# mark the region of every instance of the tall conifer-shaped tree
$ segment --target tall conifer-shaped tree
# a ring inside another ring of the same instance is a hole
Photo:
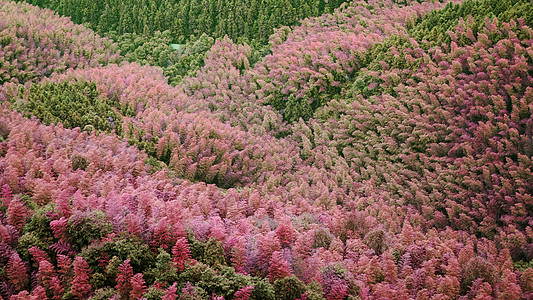
[[[74,278],[72,282],[71,293],[80,299],[85,299],[90,297],[92,289],[90,282],[91,271],[87,262],[81,257],[77,256],[73,262],[74,270]]]

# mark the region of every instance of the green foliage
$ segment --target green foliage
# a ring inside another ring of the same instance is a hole
[[[135,273],[143,272],[154,265],[155,256],[148,246],[148,245],[136,239],[128,238],[117,239],[106,241],[102,244],[92,245],[83,249],[80,255],[82,257],[86,260],[93,272],[99,272],[106,275],[107,279],[113,282],[118,271],[118,266],[123,263],[126,259],[131,259],[130,263]],[[106,257],[110,260],[108,264],[105,268],[99,264],[102,257]]]
[[[71,160],[72,160],[72,167],[74,171],[78,169],[86,170],[84,169],[88,166],[89,162],[85,156],[79,155],[74,155]]]
[[[164,75],[168,77],[168,83],[172,85],[176,85],[182,82],[183,78],[187,76],[194,77],[198,71],[205,65],[206,54],[210,51],[216,40],[205,33],[199,35],[190,37],[184,44],[180,44],[179,49],[173,49],[170,45],[173,39],[170,31],[166,30],[162,32],[158,31],[150,35],[131,33],[126,33],[121,35],[116,32],[109,32],[107,36],[117,42],[121,54],[129,61],[138,63],[142,65],[149,65],[161,67],[163,71]],[[251,48],[251,52],[249,60],[250,64],[252,65],[259,61],[265,56],[270,53],[270,45],[263,44],[255,40],[251,40],[244,38],[240,38],[238,43],[247,43]]]
[[[75,300],[78,298],[76,297],[72,294],[70,290],[69,290],[65,292],[61,298],[61,300]]]
[[[104,212],[96,210],[86,213],[79,213],[72,215],[69,219],[68,233],[71,239],[71,245],[80,250],[85,246],[89,245],[94,240],[99,240],[104,237],[109,233],[113,232],[113,227]]]
[[[227,299],[231,299],[234,293],[245,286],[254,286],[250,299],[263,299],[274,300],[274,288],[267,280],[236,273],[232,267],[224,266],[219,266],[215,269],[203,263],[198,263],[187,268],[179,277],[181,282],[184,284],[188,282],[200,288],[211,295],[214,294],[225,297]]]
[[[280,110],[283,110],[283,115],[284,119],[290,122],[294,122],[302,118],[305,120],[309,119],[320,105],[320,101],[314,101],[310,104],[309,98],[306,96],[297,98],[294,94],[290,94],[286,101],[280,96],[274,98],[277,100],[267,103]]]
[[[219,274],[213,269],[207,265],[202,263],[198,263],[186,269],[180,276],[181,282],[191,282],[191,284],[194,284],[201,288],[210,294],[214,293],[220,296],[226,296],[231,294],[235,292],[231,279],[226,277]]]
[[[383,42],[374,44],[365,54],[362,65],[349,80],[346,84],[345,92],[348,100],[361,95],[366,98],[373,96],[386,94],[397,97],[396,88],[410,79],[415,80],[411,75],[417,71],[424,62],[422,57],[416,57],[415,51],[410,52],[414,57],[413,61],[405,59],[404,53],[418,47],[427,50],[431,47],[448,44],[452,41],[448,31],[455,31],[457,26],[463,28],[465,32],[467,27],[471,29],[474,37],[486,26],[487,17],[491,22],[494,17],[498,18],[498,23],[507,22],[511,19],[522,18],[530,28],[533,24],[533,2],[525,0],[516,1],[508,0],[503,1],[493,0],[486,0],[478,1],[468,0],[461,4],[449,4],[441,10],[434,10],[415,20],[412,24],[408,24],[408,34],[421,44],[414,44],[406,36],[393,35],[387,38]],[[330,119],[326,109],[320,109],[325,103],[320,104],[316,107],[310,107],[303,101],[289,98],[283,115],[290,121],[296,120],[300,117],[307,118],[311,115],[320,120]],[[472,42],[465,33],[457,37],[459,44],[471,44]],[[382,75],[389,70],[398,70],[393,74],[385,79]],[[337,97],[339,92],[334,91],[329,95],[329,99]],[[497,42],[499,37],[491,37],[492,42]],[[279,109],[281,107],[273,105]]]
[[[205,33],[216,38],[222,38],[226,35],[235,40],[241,37],[245,37],[250,40],[257,39],[263,43],[267,42],[274,29],[284,25],[297,25],[301,19],[312,16],[318,16],[332,11],[346,0],[281,0],[269,1],[247,0],[211,0],[207,1],[189,0],[172,1],[168,0],[159,1],[151,0],[110,0],[106,2],[100,1],[68,0],[26,0],[30,3],[55,10],[61,15],[70,16],[75,23],[85,24],[100,33],[115,31],[119,34],[131,33],[151,35],[159,31],[169,30],[173,37],[173,42],[182,43],[191,36],[197,36]]]
[[[317,300],[324,299],[324,294],[322,288],[322,287],[319,282],[315,281],[311,281],[307,286],[307,298],[310,300]]]
[[[208,265],[214,267],[225,265],[225,255],[222,243],[213,238],[212,238],[207,241],[205,245],[203,257],[203,261]]]
[[[195,238],[194,234],[191,230],[187,230],[187,239],[189,243],[190,247],[190,249],[191,257],[199,261],[202,261],[205,249],[205,243],[199,241]]]
[[[152,35],[145,35],[134,33],[126,33],[121,35],[116,32],[109,32],[108,36],[117,42],[122,55],[131,62],[137,62],[141,64],[157,65],[163,67],[165,67],[173,62],[174,63],[176,51],[169,46],[171,42],[171,33],[167,30],[162,32],[157,31]]]
[[[172,259],[171,255],[164,250],[159,247],[159,253],[156,258],[155,267],[153,271],[154,278],[156,282],[170,284],[178,280],[177,270],[172,263]]]
[[[49,211],[53,210],[53,204],[49,204],[36,210],[32,215],[25,225],[23,229],[23,235],[30,234],[40,241],[44,245],[47,247],[41,248],[42,250],[48,249],[48,246],[51,245],[54,239],[53,232],[49,225],[51,220],[46,213]]]
[[[262,43],[258,40],[254,39],[248,39],[243,37],[236,40],[236,44],[246,44],[250,46],[250,54],[247,58],[251,68],[257,63],[261,61],[264,57],[272,53],[272,44],[270,43],[266,44]]]
[[[462,275],[461,287],[462,291],[467,291],[471,285],[476,279],[481,278],[486,282],[492,285],[499,281],[497,268],[486,259],[478,256],[477,256],[470,259],[463,268],[464,271]]]
[[[273,286],[269,283],[267,279],[260,279],[256,277],[254,277],[254,281],[253,282],[254,288],[251,295],[250,300],[274,300],[275,298],[275,291]]]
[[[117,291],[112,288],[109,287],[105,288],[97,289],[94,293],[94,295],[89,299],[94,300],[105,300],[110,299],[117,295]]]
[[[386,249],[387,245],[386,241],[387,239],[387,235],[385,231],[381,228],[374,228],[367,233],[364,238],[363,241],[369,248],[374,250],[376,254],[382,254]]]
[[[328,249],[330,244],[332,241],[334,237],[327,228],[318,228],[314,233],[314,237],[313,248],[317,248],[322,247]]]
[[[148,245],[140,241],[133,239],[121,239],[111,242],[106,242],[103,246],[103,250],[107,253],[112,253],[117,256],[123,261],[127,259],[131,259],[130,263],[133,268],[135,274],[146,268],[154,261],[154,254],[149,249]]]
[[[293,300],[299,298],[306,291],[306,287],[304,283],[294,275],[289,276],[275,280],[273,286],[276,293],[276,300]]]
[[[111,99],[99,94],[95,83],[82,81],[71,83],[67,82],[55,83],[45,83],[33,84],[28,88],[22,87],[18,94],[23,96],[13,96],[10,100],[14,108],[22,112],[27,116],[34,116],[40,119],[44,123],[48,124],[55,123],[62,123],[64,127],[69,128],[79,127],[83,130],[91,131],[93,130],[113,132],[122,137],[122,116],[135,116],[132,107],[119,104],[118,99]],[[163,168],[170,159],[170,149],[166,149],[162,155],[158,157],[156,147],[158,140],[156,136],[152,142],[130,139],[130,144],[137,146],[140,150],[146,150],[147,154],[154,158],[148,162],[153,166],[154,172]],[[74,170],[80,169],[84,170],[90,164],[86,157],[81,155],[73,155],[72,160],[72,166]],[[28,205],[31,208],[37,204],[29,200]],[[52,199],[38,199],[45,203]]]
[[[152,286],[153,287],[149,287],[145,294],[143,294],[143,298],[147,299],[148,300],[160,300],[165,294],[166,293],[162,290],[156,287]]]
[[[98,272],[93,274],[91,279],[90,280],[90,284],[92,288],[93,289],[97,290],[98,289],[103,288],[107,285],[106,284],[108,281],[105,275],[101,273]]]
[[[250,276],[239,273],[237,273],[233,267],[223,266],[218,269],[217,270],[220,275],[231,280],[232,284],[232,288],[235,292],[245,286],[253,285],[253,281],[257,279],[258,278],[250,277]]]
[[[110,131],[114,130],[119,135],[121,131],[121,127],[116,125],[121,123],[122,116],[116,108],[117,104],[115,100],[99,95],[95,83],[83,82],[68,83],[68,82],[56,83],[32,84],[27,91],[27,96],[23,99],[13,99],[15,108],[26,113],[27,116],[34,116],[40,119],[44,123],[48,124],[61,122],[66,128],[71,128],[80,127],[81,129],[92,128],[103,131]],[[24,90],[19,94],[24,94]]]
[[[49,245],[39,238],[39,237],[36,233],[32,232],[28,232],[19,238],[17,247],[17,251],[22,259],[27,260],[29,260],[31,255],[30,254],[28,250],[30,248],[34,246],[44,250],[48,249]]]
[[[116,280],[119,270],[118,271],[119,266],[124,262],[117,256],[113,256],[109,262],[105,269],[105,273],[110,286],[116,286]]]
[[[501,22],[509,22],[510,19],[515,19],[522,18],[530,28],[533,24],[533,3],[528,0],[484,0],[480,1],[468,0],[460,4],[453,4],[449,3],[444,9],[433,11],[418,19],[409,31],[409,35],[420,41],[427,40],[431,46],[438,45],[445,43],[449,44],[452,40],[446,31],[453,30],[460,25],[460,19],[465,20],[475,36],[479,32],[482,30],[486,23],[485,18],[492,20],[495,16],[501,24]],[[468,39],[464,35],[459,39],[463,42],[468,43]]]
[[[417,59],[413,61],[408,61],[401,55],[395,55],[395,53],[403,53],[405,49],[412,46],[408,38],[396,35],[392,35],[386,39],[381,43],[374,44],[370,50],[366,53],[363,66],[354,75],[351,85],[347,90],[347,94],[350,98],[357,95],[361,95],[366,98],[376,95],[388,94],[395,97],[398,94],[394,90],[399,84],[412,77],[408,76],[416,71],[422,63],[421,59]],[[398,77],[391,83],[383,85],[385,81],[381,76],[382,72],[386,70],[396,70],[403,70],[397,73]]]
[[[111,0],[104,4],[100,1],[70,0],[25,0],[29,3],[57,11],[61,15],[70,16],[75,23],[83,24],[116,41],[122,54],[128,61],[158,66],[162,68],[170,84],[178,85],[185,76],[193,76],[204,64],[205,55],[214,43],[214,39],[219,39],[227,36],[236,41],[249,44],[253,49],[250,61],[252,65],[269,53],[268,39],[276,27],[297,25],[304,18],[331,12],[347,0],[282,0],[268,1],[248,0],[244,1],[230,0],[212,0],[201,2],[197,0],[163,1]],[[171,43],[183,44],[178,50],[171,49]]]
[[[520,261],[514,261],[513,263],[514,269],[522,272],[526,271],[529,268],[533,269],[533,260],[528,261],[522,260],[518,260]]]
[[[130,62],[136,62],[142,65],[150,65],[162,67],[164,75],[168,77],[168,83],[175,85],[180,83],[185,76],[194,76],[197,70],[203,67],[205,55],[211,48],[214,43],[214,39],[210,37],[205,33],[197,37],[191,37],[189,41],[176,50],[170,46],[173,40],[170,31],[166,30],[162,32],[158,31],[149,35],[133,33],[126,33],[121,35],[116,32],[111,32],[107,35],[117,42],[122,55]]]
[[[198,37],[191,37],[191,39],[177,50],[174,50],[176,59],[173,63],[164,69],[164,74],[169,77],[169,83],[174,85],[180,83],[185,76],[195,76],[196,72],[204,66],[204,61],[206,54],[214,44],[215,40],[204,33]]]
[[[25,205],[29,210],[34,211],[38,209],[39,205],[34,201],[35,199],[29,195],[25,195],[25,193],[23,196],[22,194],[20,199]],[[47,201],[46,203],[48,203]]]
[[[151,156],[147,158],[146,163],[151,166],[150,171],[151,175],[152,174],[163,169],[165,167],[165,163],[158,160],[152,156]]]

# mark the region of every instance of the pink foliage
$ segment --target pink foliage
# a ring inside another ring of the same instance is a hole
[[[54,237],[58,239],[66,240],[67,239],[68,225],[68,220],[64,217],[59,218],[61,219],[50,221],[50,226],[54,234]]]
[[[349,294],[350,290],[351,281],[353,280],[352,275],[348,271],[344,270],[338,265],[330,265],[322,271],[321,281],[324,293],[325,298],[329,300],[338,300],[343,299]]]
[[[135,64],[119,66],[112,66],[67,72],[61,75],[52,77],[53,82],[84,80],[96,82],[99,92],[111,98],[117,97],[122,109],[128,108],[134,112],[134,116],[125,116],[121,127],[127,137],[143,142],[152,142],[156,144],[155,156],[164,161],[179,175],[189,180],[199,180],[225,187],[250,184],[253,180],[265,176],[265,170],[258,167],[257,160],[272,157],[274,163],[280,164],[282,160],[277,157],[282,146],[265,143],[258,137],[224,123],[212,116],[208,111],[186,112],[187,106],[196,103],[181,91],[166,84],[158,69],[151,67],[141,67]]]
[[[0,83],[8,82],[23,83],[30,81],[36,81],[54,73],[62,72],[70,68],[80,68],[90,66],[96,66],[102,63],[117,61],[119,57],[115,45],[109,40],[98,37],[91,31],[82,26],[73,24],[70,19],[61,17],[49,10],[44,10],[25,3],[18,3],[1,0],[0,5],[0,30],[8,43],[2,49],[4,66],[0,71]]]
[[[281,249],[281,244],[278,239],[276,234],[273,230],[265,234],[267,235],[262,236],[258,244],[260,258],[259,256],[259,265],[265,268],[270,265],[270,262],[273,256],[273,253],[277,252],[278,254]]]
[[[235,293],[233,299],[236,300],[247,300],[249,299],[254,288],[254,286],[245,286],[241,288],[236,292]]]
[[[71,215],[71,209],[70,204],[69,193],[66,191],[62,191],[59,195],[56,201],[58,209],[58,210],[64,218],[68,219]]]
[[[2,205],[5,207],[9,207],[9,204],[13,198],[13,196],[12,191],[10,186],[6,184],[2,185],[1,196]]]
[[[29,295],[28,291],[25,290],[20,292],[16,295],[14,295],[10,297],[10,300],[30,300],[30,293]]]
[[[61,299],[65,289],[61,281],[58,277],[53,277],[50,283],[53,296],[52,299],[57,300]]]
[[[28,249],[29,252],[32,256],[34,260],[37,264],[38,265],[43,261],[50,261],[50,259],[47,253],[39,248],[35,246],[33,246]]]
[[[47,290],[52,290],[52,280],[57,274],[53,265],[53,264],[45,260],[39,262],[39,266],[38,273],[37,275],[39,284]]]
[[[146,284],[143,278],[143,274],[139,273],[136,273],[131,279],[131,285],[130,298],[133,299],[138,299],[142,297],[146,290]]]
[[[6,212],[6,216],[7,222],[20,232],[21,232],[26,222],[26,219],[28,215],[28,210],[23,202],[19,199],[15,198],[9,202],[9,205]]]
[[[28,269],[18,254],[18,253],[14,252],[11,256],[7,264],[6,273],[10,283],[12,284],[16,290],[22,290],[27,286],[29,282]]]
[[[270,282],[274,282],[277,279],[283,278],[291,275],[292,271],[290,263],[285,259],[280,251],[275,251],[272,255],[269,264],[267,277],[269,278]]]
[[[116,288],[121,296],[122,297],[128,299],[132,290],[133,286],[132,287],[133,269],[130,263],[130,259],[126,259],[124,263],[119,266],[118,271],[119,272],[116,279],[117,284]]]
[[[178,271],[182,272],[184,270],[186,262],[191,258],[190,254],[189,245],[187,239],[183,237],[177,239],[176,243],[173,247],[172,249],[172,253],[174,257],[173,262],[178,270]]]
[[[162,298],[162,300],[175,300],[178,296],[176,293],[177,289],[176,285],[178,284],[176,283],[174,283],[174,284],[170,286],[165,290],[165,294]]]
[[[234,243],[233,248],[231,251],[231,258],[232,266],[236,271],[236,272],[245,274],[246,273],[245,269],[246,265],[246,255],[247,251],[246,246],[247,245],[245,237],[240,236],[235,238],[235,242]]]
[[[499,299],[523,299],[523,294],[515,273],[507,269],[504,270],[501,284],[501,292],[499,295]]]
[[[276,233],[280,242],[282,247],[286,247],[290,245],[294,242],[295,237],[297,233],[294,228],[292,223],[290,219],[286,217],[284,217],[279,221],[279,225],[276,229]]]
[[[75,296],[81,299],[88,298],[91,294],[91,287],[90,282],[91,271],[87,262],[81,257],[77,256],[73,262],[74,270],[74,278],[72,282],[71,293]]]
[[[151,243],[150,243],[153,248],[156,249],[161,248],[168,251],[170,248],[172,244],[172,238],[170,233],[169,232],[169,226],[166,218],[162,218],[155,226],[153,234]]]
[[[100,66],[115,59],[104,41],[47,11],[0,0],[0,29],[21,35],[3,52],[22,50],[21,62],[35,56],[46,64],[9,78],[0,69],[0,81],[29,82],[57,73],[46,80],[57,83],[84,80],[96,83],[100,95],[117,102],[121,111],[128,111],[121,125],[125,139],[154,146],[141,151],[116,135],[63,128],[61,124],[47,126],[0,107],[0,165],[1,205],[7,213],[0,213],[0,263],[6,265],[7,282],[0,287],[16,300],[44,295],[59,300],[69,288],[76,297],[91,295],[89,267],[67,240],[68,218],[96,210],[104,211],[114,230],[105,240],[127,233],[152,247],[172,250],[173,262],[180,273],[186,270],[191,254],[186,229],[200,242],[213,238],[221,242],[236,272],[269,277],[271,282],[293,274],[306,283],[319,280],[326,299],[367,298],[416,298],[515,299],[532,297],[532,270],[513,271],[513,260],[531,260],[533,248],[532,211],[531,119],[533,31],[518,20],[500,24],[490,19],[477,35],[462,30],[468,20],[451,33],[451,43],[427,49],[412,39],[404,52],[391,47],[388,53],[400,61],[423,61],[416,70],[389,69],[383,61],[379,70],[360,70],[362,54],[391,35],[406,35],[406,23],[443,3],[432,1],[398,7],[390,1],[357,1],[328,15],[303,21],[301,27],[280,29],[272,38],[272,54],[250,67],[251,48],[225,39],[216,42],[197,77],[185,79],[181,86],[170,87],[159,69],[135,64]],[[55,239],[48,249],[29,248],[38,287],[30,294],[30,269],[15,250],[30,212],[24,196],[39,205],[53,204],[49,225]],[[313,103],[324,101],[320,118],[284,123],[278,111],[262,104],[273,99],[286,100],[291,96]],[[115,287],[123,298],[139,298],[147,289],[141,273],[134,274],[130,259],[120,265]],[[394,87],[395,95],[366,96],[344,93],[358,71],[380,77],[382,87]],[[74,156],[83,156],[90,162],[85,170],[71,168]],[[243,287],[234,294],[235,299],[248,299],[254,287]],[[190,282],[181,292],[182,298],[199,296]],[[164,299],[178,298],[177,284],[166,288]],[[165,163],[159,171],[147,163],[149,155]],[[15,84],[4,84],[3,94],[16,93]],[[17,20],[33,28],[29,31],[10,25]],[[92,58],[64,53],[82,53],[81,46]],[[469,35],[467,44],[457,35]],[[30,53],[20,47],[41,50]]]
[[[57,262],[58,272],[60,275],[62,282],[68,283],[71,282],[73,275],[73,271],[72,264],[73,262],[71,258],[67,256],[58,253],[57,258]],[[56,291],[59,291],[59,286],[55,285],[54,289],[56,289]],[[59,284],[61,283],[60,281]]]
[[[303,24],[281,37],[284,40],[278,40],[279,36],[273,35],[272,40],[274,46],[272,50],[273,54],[268,56],[254,68],[253,72],[255,81],[259,87],[256,92],[258,100],[267,103],[277,103],[290,101],[289,95],[294,97],[298,102],[301,98],[308,103],[311,108],[330,100],[330,95],[339,93],[344,85],[361,66],[365,54],[374,44],[382,41],[390,35],[406,33],[405,22],[409,19],[405,16],[422,14],[432,9],[438,8],[439,4],[429,2],[400,8],[391,1],[382,1],[371,6],[372,12],[364,1],[356,1],[349,9],[339,10],[332,14],[328,14],[321,17],[306,20]]]
[[[30,300],[48,300],[45,289],[41,286],[36,286],[32,291],[30,295]]]

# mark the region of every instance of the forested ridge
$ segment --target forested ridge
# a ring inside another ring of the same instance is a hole
[[[345,1],[339,0],[277,0],[273,1],[257,0],[236,1],[232,0],[166,0],[162,1],[148,0],[50,0],[31,0],[26,2],[57,11],[61,15],[70,16],[73,22],[80,24],[88,23],[90,27],[100,33],[115,31],[120,34],[131,33],[150,35],[158,31],[169,30],[173,37],[173,42],[185,42],[191,36],[198,36],[204,33],[214,38],[221,38],[226,35],[235,40],[241,39],[267,41],[274,29],[283,25],[295,25],[302,19],[331,12]]]
[[[177,1],[173,0],[159,1],[125,1],[121,0],[105,1],[87,1],[71,0],[51,1],[31,0],[26,2],[45,8],[49,8],[62,15],[71,17],[72,21],[78,24],[85,24],[100,34],[108,36],[118,43],[122,55],[131,62],[154,65],[162,67],[171,84],[178,84],[185,75],[194,75],[197,70],[202,67],[205,54],[214,43],[214,39],[228,36],[236,41],[248,42],[255,49],[257,60],[268,53],[268,38],[277,27],[297,25],[300,20],[332,11],[343,3],[343,0],[326,1],[322,0],[263,1],[229,1],[225,0],[209,1],[187,0]],[[181,47],[180,51],[175,51],[170,47],[170,43],[178,43]]]
[[[40,8],[24,2],[0,0],[0,298],[5,299],[291,299],[533,299],[533,4],[530,0],[381,1],[325,2],[297,1],[218,2],[198,1],[34,1]]]

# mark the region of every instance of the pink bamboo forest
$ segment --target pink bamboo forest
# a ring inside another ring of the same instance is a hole
[[[257,281],[234,280],[231,287],[221,288],[199,274],[233,272],[289,292],[295,286],[300,293],[280,299],[533,299],[533,30],[521,19],[486,19],[482,29],[474,33],[469,26],[474,20],[464,19],[448,35],[451,43],[433,46],[408,36],[409,26],[427,12],[446,6],[441,2],[355,1],[321,17],[307,19],[293,29],[281,28],[271,37],[272,53],[253,66],[249,62],[251,47],[219,39],[208,54],[203,68],[176,86],[169,85],[160,68],[127,63],[118,53],[114,43],[67,19],[31,5],[0,0],[0,293],[4,299],[83,299],[111,291],[112,299],[141,299],[158,292],[162,299],[269,299],[259,293]],[[25,85],[94,82],[100,98],[115,101],[117,113],[128,111],[117,124],[123,135],[43,123],[13,109],[29,100]],[[162,264],[166,261],[172,269],[168,274],[146,269],[136,253],[111,257],[106,249],[126,238],[134,240]],[[409,42],[406,49],[389,48],[385,54],[405,64],[417,64],[415,68],[401,68],[383,61],[370,68],[363,64],[366,53],[393,35]],[[308,118],[286,119],[274,103],[309,103]],[[352,84],[356,78],[374,78],[363,94],[354,90]],[[156,145],[151,153],[135,145]],[[198,257],[195,244],[205,249]],[[92,235],[79,234],[79,227]]]

